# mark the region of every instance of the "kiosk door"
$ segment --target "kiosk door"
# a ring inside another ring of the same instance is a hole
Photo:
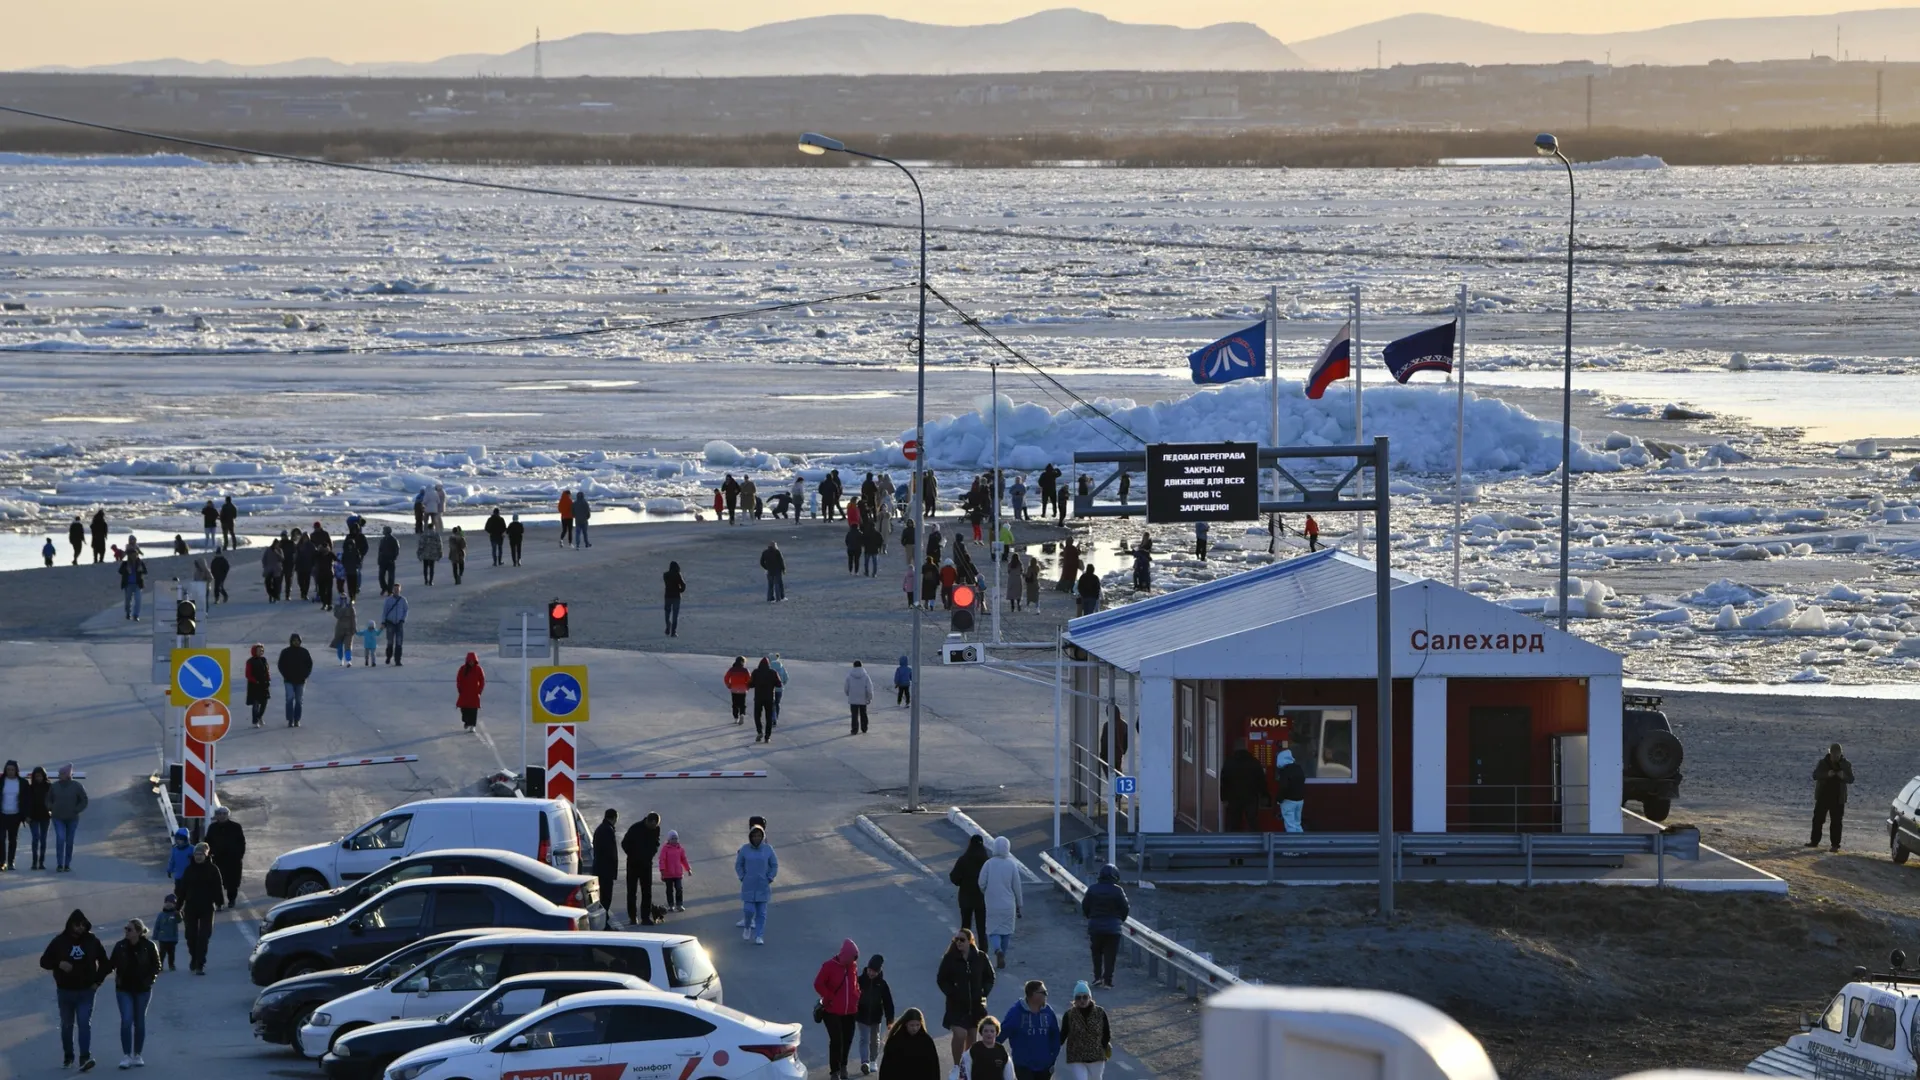
[[[1468,714],[1468,738],[1470,761],[1468,796],[1468,819],[1470,828],[1479,831],[1518,831],[1524,818],[1532,784],[1531,742],[1532,728],[1531,710],[1524,707],[1473,707]]]

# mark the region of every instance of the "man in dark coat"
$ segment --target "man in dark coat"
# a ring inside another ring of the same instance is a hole
[[[592,839],[593,861],[592,871],[599,881],[602,902],[610,911],[614,899],[613,886],[618,875],[620,852],[616,828],[618,816],[618,811],[609,807],[604,813],[602,822],[596,827]]]
[[[1259,762],[1245,747],[1233,751],[1224,764],[1220,778],[1220,791],[1225,810],[1225,830],[1231,832],[1258,831],[1257,818],[1259,806],[1270,798],[1265,773]]]
[[[383,531],[376,555],[380,591],[383,596],[392,592],[396,576],[397,561],[400,553],[399,543],[393,535],[391,526],[383,526]]]
[[[1114,865],[1104,865],[1099,872],[1097,882],[1088,887],[1081,904],[1081,911],[1087,922],[1095,984],[1103,984],[1109,988],[1113,987],[1113,973],[1120,940],[1130,909],[1128,898],[1120,883],[1119,871]]]
[[[70,914],[63,931],[48,944],[40,959],[40,968],[52,972],[58,1001],[60,1033],[64,1057],[63,1069],[75,1065],[74,1035],[77,1027],[79,1063],[83,1072],[94,1067],[90,1050],[92,1013],[95,993],[111,972],[108,954],[96,936],[91,933],[91,923],[81,910],[76,908]]]
[[[757,736],[756,742],[769,742],[777,719],[775,708],[776,695],[783,685],[778,673],[772,668],[768,658],[763,657],[749,679],[749,685],[753,692],[753,713]]]
[[[492,566],[502,566],[504,559],[504,541],[507,528],[507,523],[496,507],[485,521],[484,530],[491,546]]]
[[[957,899],[960,916],[959,925],[964,928],[972,928],[978,940],[986,940],[985,897],[979,883],[980,872],[989,858],[983,836],[974,834],[950,871],[949,879],[958,889]]]
[[[220,871],[210,859],[207,844],[203,842],[195,846],[192,860],[180,878],[177,893],[190,955],[190,968],[195,975],[204,975],[207,950],[213,927],[213,915],[222,905],[227,894]]]
[[[783,556],[776,544],[771,541],[760,557],[760,566],[767,574],[767,602],[785,601],[784,574],[786,566]]]
[[[653,863],[659,852],[661,840],[661,820],[658,812],[650,812],[637,823],[629,828],[621,841],[621,849],[627,854],[627,920],[630,925],[636,922],[636,891],[639,903],[637,921],[642,925],[653,925],[652,905]]]
[[[91,547],[94,564],[101,564],[104,560],[108,545],[109,526],[103,509],[97,509],[91,520],[90,525]]]
[[[224,884],[227,907],[236,904],[241,881],[246,844],[244,832],[239,823],[231,819],[229,809],[222,805],[214,810],[214,820],[207,828],[205,836],[209,848],[210,858],[218,870]]]
[[[1081,616],[1097,613],[1100,609],[1101,582],[1093,565],[1089,563],[1083,569],[1076,586]]]
[[[730,525],[736,523],[736,519],[741,488],[739,482],[729,473],[725,477],[720,489],[723,495],[725,510]]]
[[[304,684],[311,675],[313,668],[311,653],[302,646],[300,635],[290,635],[289,645],[278,655],[277,668],[282,680],[285,699],[285,714],[288,727],[298,727],[301,722]]]
[[[229,494],[219,509],[219,518],[222,530],[222,544],[225,549],[231,550],[237,547],[236,525],[238,510]]]
[[[525,526],[515,513],[506,528],[510,556],[513,566],[519,566],[522,554],[525,531]]]
[[[1841,844],[1843,818],[1848,796],[1847,787],[1855,782],[1851,763],[1843,756],[1840,744],[1834,743],[1814,767],[1812,775],[1815,783],[1815,804],[1811,837],[1807,846],[1818,847],[1822,828],[1831,816],[1830,836],[1831,850],[1837,852]]]

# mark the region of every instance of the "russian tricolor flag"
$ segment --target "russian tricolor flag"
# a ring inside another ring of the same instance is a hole
[[[1310,372],[1305,387],[1306,398],[1319,400],[1332,383],[1347,378],[1351,373],[1352,355],[1352,324],[1349,320],[1326,346]]]

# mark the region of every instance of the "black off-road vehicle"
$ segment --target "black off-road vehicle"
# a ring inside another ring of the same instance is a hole
[[[1658,696],[1623,694],[1623,802],[1639,801],[1646,817],[1658,823],[1669,816],[1672,800],[1678,795],[1684,751],[1667,718],[1660,708],[1662,699]]]

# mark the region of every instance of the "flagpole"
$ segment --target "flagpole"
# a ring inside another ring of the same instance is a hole
[[[1270,446],[1277,447],[1279,438],[1279,396],[1277,374],[1278,343],[1277,338],[1277,286],[1270,286],[1267,317],[1268,327],[1268,339],[1267,362],[1270,386],[1271,409]],[[1273,500],[1278,501],[1280,497],[1280,476],[1277,464],[1272,476]]]
[[[1456,383],[1456,463],[1453,494],[1452,583],[1454,588],[1459,589],[1461,585],[1461,555],[1464,442],[1464,384],[1467,373],[1467,286],[1463,279],[1460,286],[1457,311],[1458,331],[1458,369]]]
[[[1355,445],[1363,443],[1363,417],[1362,406],[1364,355],[1362,340],[1361,299],[1361,286],[1356,282],[1352,287],[1352,318],[1353,328],[1350,367],[1354,378],[1355,434]],[[1355,520],[1355,543],[1357,555],[1365,556],[1364,515],[1356,511]]]

